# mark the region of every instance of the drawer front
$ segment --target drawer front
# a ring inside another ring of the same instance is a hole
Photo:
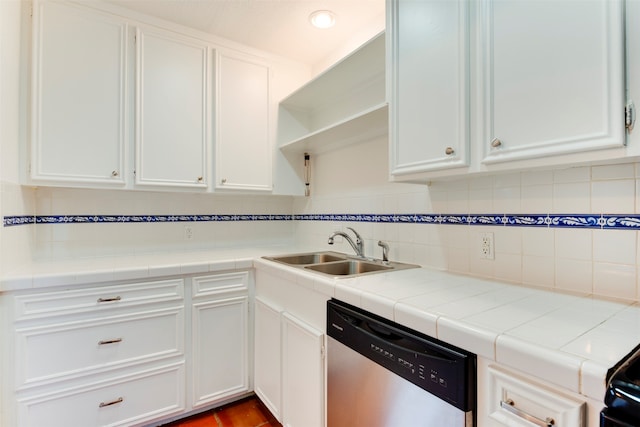
[[[244,292],[248,291],[249,281],[249,273],[245,271],[243,272],[237,272],[197,277],[193,278],[192,294],[194,298],[221,294],[233,292]]]
[[[123,316],[112,317],[33,328],[17,329],[16,334],[16,383],[18,387],[36,385],[66,378],[72,378],[117,367],[126,366],[184,354],[184,307],[171,308]]]
[[[127,426],[139,424],[185,411],[185,383],[184,362],[148,371],[85,387],[42,396],[19,400],[19,426],[31,427],[114,426]]]
[[[79,289],[15,296],[15,316],[17,321],[60,315],[107,311],[115,308],[132,307],[144,304],[167,301],[183,301],[183,295],[184,283],[182,279],[175,279],[161,281],[122,285],[105,286],[92,288]]]
[[[487,426],[529,427],[534,426],[548,426],[581,427],[585,426],[585,417],[586,406],[585,402],[577,398],[561,392],[554,388],[535,383],[512,372],[508,372],[500,367],[490,366],[488,374],[490,391],[488,414],[490,421]]]

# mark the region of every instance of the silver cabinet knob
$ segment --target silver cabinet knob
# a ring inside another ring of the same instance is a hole
[[[203,181],[203,177],[201,176],[197,178],[197,182],[202,183]]]
[[[224,184],[228,181],[226,180],[228,179],[224,178],[222,179],[221,180],[221,184]]]
[[[445,154],[447,155],[451,155],[455,153],[455,150],[451,147],[447,147],[445,150]]]
[[[494,148],[500,147],[502,145],[502,141],[497,138],[494,138],[491,142],[491,147]]]
[[[114,171],[111,172],[111,176],[113,177],[117,177],[119,176],[119,172],[114,170]]]

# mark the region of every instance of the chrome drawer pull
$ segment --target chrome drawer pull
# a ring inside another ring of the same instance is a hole
[[[122,342],[123,339],[121,338],[115,338],[117,339],[102,340],[98,342],[98,345],[104,345],[116,343]]]
[[[115,297],[107,298],[98,298],[97,302],[100,303],[109,302],[120,301],[121,299],[120,295]]]
[[[109,406],[123,402],[123,398],[121,397],[109,402],[102,402],[99,404],[99,408],[101,408]]]
[[[552,427],[556,424],[553,418],[549,417],[543,420],[524,411],[515,407],[515,403],[512,399],[508,399],[505,401],[500,400],[500,407],[515,415],[528,421],[541,427]]]

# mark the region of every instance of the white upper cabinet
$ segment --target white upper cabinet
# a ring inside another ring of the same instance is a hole
[[[138,28],[136,39],[136,184],[168,186],[206,187],[207,140],[208,65],[206,44],[171,32]]]
[[[390,48],[387,52],[387,86],[390,103],[390,168],[392,176],[453,167],[467,166],[469,161],[469,47],[468,2],[461,1],[395,1],[387,3],[387,38]]]
[[[35,1],[33,12],[33,40],[31,134],[32,140],[30,164],[31,178],[37,182],[45,180],[76,185],[124,185],[124,152],[127,123],[125,112],[127,81],[127,26],[125,22],[103,13],[66,4]]]
[[[217,191],[274,192],[273,164],[282,154],[275,152],[277,98],[289,92],[288,88],[306,76],[305,66],[192,29],[139,14],[105,2],[72,2],[48,0],[34,0],[32,57],[31,144],[23,176],[26,184],[80,187],[209,192]],[[292,173],[276,171],[277,194],[288,194],[298,192],[289,182]],[[280,80],[272,78],[279,73]]]
[[[269,118],[270,101],[269,94],[270,68],[257,58],[234,52],[226,51],[219,54],[216,62],[217,74],[216,97],[216,136],[215,140],[216,150],[216,189],[227,189],[267,191],[272,190],[272,145],[270,141]]]
[[[563,0],[547,1],[525,0],[438,1],[388,0],[387,18],[389,51],[387,55],[388,97],[390,104],[390,167],[392,180],[422,182],[441,177],[574,164],[578,162],[600,162],[638,155],[638,149],[626,147],[625,114],[625,47],[624,5],[622,0]]]
[[[624,111],[624,40],[623,5],[621,1],[609,0],[516,1],[512,0],[481,1],[478,19],[481,64],[479,64],[480,86],[481,130],[478,141],[483,147],[483,163],[489,163],[549,156],[623,146],[625,142]]]

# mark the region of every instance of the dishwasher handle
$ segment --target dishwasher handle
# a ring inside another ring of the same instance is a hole
[[[442,352],[433,349],[430,342],[423,340],[418,341],[415,337],[408,337],[401,333],[401,331],[396,331],[390,327],[379,323],[366,320],[353,325],[359,332],[383,341],[388,345],[406,352],[417,353],[424,357],[446,363],[455,363],[455,359]]]

